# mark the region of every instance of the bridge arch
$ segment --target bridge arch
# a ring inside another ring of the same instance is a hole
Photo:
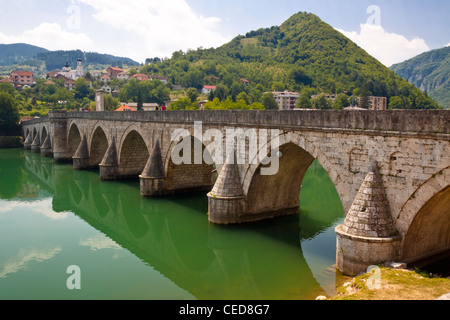
[[[105,131],[100,125],[96,125],[98,126],[94,128],[92,136],[90,140],[89,155],[90,153],[90,166],[94,167],[98,167],[102,160],[109,146],[108,140]]]
[[[42,145],[45,141],[48,135],[48,132],[45,126],[43,126],[41,132],[41,143]]]
[[[119,149],[119,165],[120,175],[124,177],[138,177],[142,172],[150,156],[147,145],[144,139],[140,133],[136,129],[132,129],[124,134],[124,138]]]
[[[403,237],[403,241],[401,253],[402,259],[407,260],[413,260],[441,250],[450,250],[450,166],[435,174],[420,186],[415,191],[403,206],[396,221],[396,226]]]
[[[246,211],[250,214],[260,214],[269,213],[269,211],[278,212],[278,214],[294,214],[298,212],[300,205],[300,193],[304,176],[306,172],[314,161],[317,160],[326,172],[333,183],[338,193],[342,203],[343,195],[343,191],[341,187],[342,180],[337,171],[325,155],[319,148],[299,134],[295,133],[287,133],[279,136],[279,169],[277,173],[273,175],[261,175],[261,168],[265,166],[259,161],[255,164],[249,166],[244,175],[243,182],[243,190],[247,197]],[[270,149],[273,139],[259,150]],[[278,190],[274,193],[274,185]]]
[[[24,135],[23,134],[24,139],[26,139],[30,133],[30,129],[28,128],[23,128],[22,126],[22,130]]]
[[[69,131],[67,137],[67,143],[69,156],[71,157],[74,155],[78,148],[81,142],[82,137],[79,129],[76,123],[73,122],[69,127]]]
[[[32,133],[32,139],[34,140],[36,137],[38,133],[38,131],[36,127],[34,127]]]

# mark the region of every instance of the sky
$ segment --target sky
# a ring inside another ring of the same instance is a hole
[[[192,49],[218,47],[239,35],[244,35],[249,31],[280,25],[291,16],[300,11],[313,13],[356,43],[388,67],[430,50],[450,46],[450,1],[444,0],[281,0],[274,1],[262,0],[70,0],[0,0],[0,43],[26,43],[52,50],[79,50],[111,54],[130,58],[142,64],[146,58],[170,58],[175,51]]]

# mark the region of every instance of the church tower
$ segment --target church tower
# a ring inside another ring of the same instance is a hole
[[[65,73],[69,73],[71,70],[70,66],[69,65],[67,60],[66,63],[62,69],[62,72]],[[65,74],[63,75],[67,76]]]
[[[82,60],[80,57],[77,61],[76,77],[78,78],[83,77],[84,72],[83,67]]]

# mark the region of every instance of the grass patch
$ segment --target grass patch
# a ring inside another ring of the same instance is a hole
[[[434,300],[445,294],[450,293],[450,279],[433,277],[418,270],[421,273],[411,270],[406,270],[392,269],[381,267],[380,272],[381,277],[379,289],[370,289],[368,285],[373,277],[373,273],[369,274],[365,274],[351,279],[336,289],[336,294],[333,300]]]

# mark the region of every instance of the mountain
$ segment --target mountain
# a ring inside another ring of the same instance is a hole
[[[287,90],[305,91],[309,93],[334,93],[347,92],[351,94],[384,96],[388,98],[396,97],[394,107],[399,108],[438,108],[437,104],[418,89],[386,67],[342,34],[313,14],[304,12],[298,12],[281,25],[249,32],[245,35],[239,35],[228,43],[218,48],[190,50],[186,52],[178,51],[173,54],[171,59],[161,61],[157,59],[142,68],[141,72],[151,74],[162,74],[169,77],[173,83],[200,89],[205,84],[226,86],[231,97],[243,86],[241,79],[250,80],[250,85],[245,86],[245,91],[250,100],[258,98],[264,91]]]
[[[119,67],[124,66],[136,66],[140,63],[125,57],[118,57],[111,55],[92,52],[84,52],[80,50],[74,50],[62,51],[64,50],[53,51],[26,44],[0,44],[0,66],[6,67],[16,65],[23,65],[35,67],[43,64],[43,72],[48,72],[60,69],[64,66],[67,61],[72,68],[76,68],[78,58],[83,58],[85,69],[101,69],[107,66]]]
[[[48,52],[48,50],[43,48],[27,44],[21,43],[16,44],[0,44],[0,65],[9,65],[23,62],[27,60],[31,60],[35,58],[38,53]]]
[[[90,66],[92,67],[101,65],[102,66],[122,67],[123,65],[132,66],[137,66],[139,63],[129,58],[115,56],[107,54],[101,54],[93,52],[84,52],[80,50],[71,50],[69,51],[54,51],[38,53],[36,58],[45,62],[47,71],[51,71],[61,69],[67,61],[72,68],[76,68],[78,58],[83,59],[83,63],[86,67]]]
[[[433,50],[419,55],[402,63],[394,65],[391,68],[394,72],[419,88],[423,91],[427,91],[428,95],[432,97],[437,102],[446,109],[450,109],[450,47],[445,47],[445,48]]]

